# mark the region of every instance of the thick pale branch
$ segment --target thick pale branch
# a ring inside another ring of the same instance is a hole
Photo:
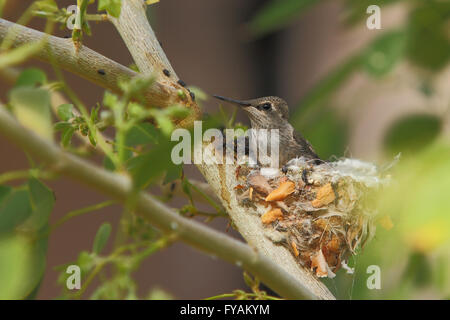
[[[36,58],[49,63],[54,62],[60,67],[75,74],[114,92],[121,93],[121,90],[118,85],[118,81],[122,79],[129,79],[138,76],[139,74],[128,68],[84,46],[77,51],[71,40],[48,35],[42,32],[19,25],[0,18],[0,39],[4,39],[9,32],[14,32],[13,43],[15,47],[28,43],[36,42],[46,39],[46,44],[41,51],[36,52]],[[184,101],[178,94],[178,90],[187,90],[174,82],[169,82],[164,79],[160,80],[159,77],[156,82],[148,88],[145,94],[148,105],[159,107],[164,107],[180,103],[188,106],[190,102],[189,94],[186,91]],[[156,72],[154,76],[159,76]],[[151,75],[154,73],[147,73]]]
[[[242,267],[256,276],[283,297],[297,299],[301,298],[312,299],[316,298],[311,292],[296,281],[294,277],[285,272],[275,263],[265,256],[258,253],[243,243],[229,237],[190,219],[184,218],[148,194],[141,192],[137,197],[135,212],[141,215],[151,223],[165,231],[176,234],[181,240],[209,254],[220,258]],[[112,173],[93,165],[86,161],[63,151],[51,142],[42,139],[20,125],[4,107],[0,105],[0,133],[27,152],[39,158],[49,165],[52,169],[92,187],[124,204],[132,189],[131,180],[125,176]]]

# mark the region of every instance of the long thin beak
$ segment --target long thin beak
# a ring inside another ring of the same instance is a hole
[[[241,101],[217,95],[212,95],[216,98],[220,100],[225,101],[236,104],[243,106],[251,106],[251,103],[243,101]]]

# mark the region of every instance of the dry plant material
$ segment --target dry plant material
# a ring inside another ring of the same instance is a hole
[[[266,178],[260,174],[253,174],[248,177],[248,184],[255,190],[259,193],[266,196],[273,190],[271,186],[269,184]]]
[[[276,221],[277,220],[282,219],[283,215],[281,209],[277,208],[267,211],[263,216],[262,214],[261,220],[263,224],[269,224]]]
[[[267,230],[266,236],[274,242],[287,248],[301,265],[311,270],[318,277],[333,277],[335,272],[345,265],[348,258],[373,237],[375,230],[374,220],[380,220],[386,227],[393,226],[387,219],[378,219],[375,211],[366,200],[370,192],[389,182],[389,178],[381,176],[374,165],[352,159],[345,159],[334,162],[315,165],[302,158],[291,160],[282,171],[274,172],[266,168],[241,170],[237,180],[245,187],[234,191],[239,194],[252,194],[250,202],[243,205],[252,206],[261,217],[261,221]]]
[[[335,200],[335,194],[333,189],[331,185],[331,183],[327,183],[327,184],[319,189],[316,196],[316,199],[311,202],[313,203],[311,203],[313,207],[318,208],[329,204]]]
[[[279,201],[284,200],[284,199],[295,191],[295,183],[291,181],[285,181],[280,184],[278,188],[274,190],[266,197],[265,201]]]
[[[311,270],[315,272],[315,274],[319,277],[327,277],[328,275],[328,265],[324,255],[323,256],[322,250],[319,250],[318,252],[311,257]]]

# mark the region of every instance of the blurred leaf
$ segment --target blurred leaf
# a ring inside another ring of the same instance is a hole
[[[126,146],[132,146],[143,145],[157,142],[159,134],[157,129],[151,124],[147,122],[143,122],[133,126],[127,133],[126,142]]]
[[[315,124],[308,126],[300,130],[311,144],[322,159],[328,159],[333,156],[339,157],[344,156],[344,154],[348,145],[348,127],[345,121],[337,113],[335,109],[331,108],[326,108],[315,117],[311,122]]]
[[[308,112],[311,112],[314,107],[325,100],[341,86],[344,82],[347,79],[361,66],[361,55],[352,57],[337,67],[323,79],[311,90],[307,93],[295,110],[291,118],[292,125],[301,127],[304,123],[310,120],[304,115]]]
[[[167,115],[172,118],[179,119],[183,119],[187,117],[191,112],[192,111],[184,106],[178,105],[174,105],[169,107],[164,110]]]
[[[53,209],[55,202],[55,198],[53,192],[41,182],[35,178],[31,178],[28,182],[28,186],[31,203],[32,210],[32,214],[30,218],[26,221],[26,226],[35,230],[39,230],[46,226],[49,221],[49,217]]]
[[[74,117],[73,110],[73,105],[71,104],[63,104],[58,107],[57,111],[59,118],[63,121],[67,121],[73,118]]]
[[[44,44],[43,40],[38,42],[32,42],[28,43],[16,48],[7,51],[0,54],[0,69],[3,69],[7,67],[11,67],[22,63],[31,57],[37,52],[42,49]]]
[[[152,147],[152,149],[148,152],[130,159],[126,165],[132,176],[135,188],[140,189],[155,181],[153,180],[158,177],[175,165],[171,159],[171,152],[173,144],[166,140],[161,140],[159,144]]]
[[[431,273],[431,267],[428,261],[426,256],[422,253],[418,252],[413,252],[409,258],[408,264],[404,273],[402,281],[406,281],[411,280],[413,281],[415,286],[421,287],[427,285],[432,280]]]
[[[106,245],[110,236],[112,228],[110,223],[105,223],[100,226],[100,227],[96,234],[93,246],[93,252],[99,255]]]
[[[64,128],[61,135],[61,143],[63,147],[67,148],[70,144],[73,136],[76,131],[77,130],[73,127],[72,126]]]
[[[22,234],[7,234],[0,236],[0,300],[9,299],[23,299],[29,296],[32,292],[37,290],[43,276],[45,268],[46,240],[33,241]]]
[[[345,3],[346,12],[345,13],[347,23],[354,24],[360,22],[364,19],[370,17],[367,13],[367,8],[371,5],[375,5],[373,4],[380,6],[382,10],[388,6],[388,5],[393,4],[400,1],[406,1],[404,0],[379,0],[375,1],[371,0],[346,0]]]
[[[401,31],[391,31],[375,40],[366,52],[363,65],[365,69],[370,75],[379,77],[384,75],[390,71],[400,60],[404,54],[407,42],[407,36],[405,32]]]
[[[159,114],[155,115],[155,119],[158,125],[160,130],[167,136],[170,136],[173,130],[174,130],[174,126],[171,120],[165,115],[161,113],[157,113]]]
[[[188,89],[193,92],[197,100],[204,101],[208,99],[208,95],[200,88],[195,86],[189,86]]]
[[[10,103],[13,107],[13,111],[18,120],[22,125],[35,132],[42,137],[49,140],[53,140],[53,129],[51,117],[50,102],[50,95],[48,91],[40,88],[24,87],[18,87],[10,91]]]
[[[431,0],[424,2],[420,2],[420,4],[411,14],[408,28],[410,35],[410,39],[408,47],[408,54],[410,59],[416,64],[422,67],[435,71],[439,70],[447,64],[450,58],[450,40],[448,34],[448,26],[450,15],[450,3],[446,2],[440,2]]]
[[[259,36],[266,34],[279,29],[285,26],[313,5],[320,2],[317,0],[286,0],[278,1],[272,0],[261,9],[252,19],[249,24],[250,31],[252,35]]]
[[[9,195],[12,191],[12,188],[8,186],[0,185],[0,203],[2,202],[5,197]]]
[[[164,290],[159,288],[153,288],[149,293],[147,299],[150,300],[173,300],[174,298],[171,294]]]
[[[105,10],[112,16],[117,18],[120,16],[121,6],[121,1],[123,0],[99,0],[98,3],[98,10],[100,11]]]
[[[28,86],[36,86],[46,84],[47,80],[46,74],[42,71],[36,68],[30,68],[21,72],[15,84],[15,87]]]
[[[384,139],[385,147],[389,153],[397,154],[400,152],[407,153],[416,152],[422,149],[428,145],[441,133],[442,127],[442,120],[437,116],[425,114],[418,114],[404,117],[394,124],[387,132]]]
[[[163,181],[163,184],[166,184],[174,181],[181,178],[182,172],[182,165],[178,165],[176,166],[170,166],[167,171],[165,177]]]
[[[18,190],[11,191],[8,195],[4,196],[2,201],[0,204],[0,235],[4,233],[13,231],[16,227],[22,223],[31,215],[32,211],[30,201],[27,190]]]

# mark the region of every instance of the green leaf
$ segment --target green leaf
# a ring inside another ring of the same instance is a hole
[[[74,117],[73,110],[73,105],[71,104],[63,104],[59,106],[57,110],[57,113],[59,117],[62,121],[67,121],[73,118]]]
[[[158,113],[155,117],[155,119],[160,129],[166,136],[170,136],[173,130],[174,130],[174,126],[171,120],[165,115],[161,113]]]
[[[339,116],[334,108],[325,108],[318,113],[312,121],[313,125],[306,126],[300,130],[311,144],[322,159],[328,159],[333,156],[339,157],[343,156],[348,144],[348,126],[344,119]]]
[[[99,255],[104,248],[107,243],[111,233],[112,228],[110,224],[109,223],[105,223],[100,226],[100,227],[96,234],[93,246],[93,252]]]
[[[127,146],[131,147],[139,145],[143,145],[152,143],[156,143],[160,134],[159,134],[157,129],[151,124],[146,122],[147,123],[140,123],[134,126],[127,132],[126,143]]]
[[[111,109],[114,109],[116,106],[118,102],[118,97],[114,94],[107,91],[106,91],[104,95],[103,102],[103,104]]]
[[[53,129],[51,117],[50,96],[49,92],[44,89],[28,87],[19,87],[13,89],[10,93],[10,103],[13,108],[13,112],[21,124],[25,127],[35,132],[42,137],[49,140],[53,140]]]
[[[23,45],[14,49],[4,52],[0,54],[0,69],[3,69],[7,67],[11,67],[22,63],[34,55],[43,48],[44,42],[41,41],[37,42],[31,42]]]
[[[6,232],[12,232],[15,228],[21,224],[31,215],[32,211],[30,201],[27,190],[18,190],[11,191],[8,195],[4,196],[2,201],[0,204],[0,235]]]
[[[423,114],[417,114],[405,117],[396,122],[387,132],[384,140],[385,148],[390,152],[396,154],[401,152],[406,154],[419,151],[428,145],[441,133],[443,124],[442,123],[442,119],[433,115]]]
[[[260,36],[284,27],[309,8],[319,2],[318,0],[290,0],[278,1],[272,0],[261,9],[251,21],[249,26],[250,32],[254,35]]]
[[[446,2],[428,1],[422,1],[411,14],[409,21],[408,29],[410,34],[410,39],[408,47],[408,56],[412,62],[420,66],[433,71],[439,70],[446,66],[450,58],[450,40],[448,36],[448,21],[450,14],[450,3]]]
[[[64,129],[61,135],[61,145],[66,148],[71,144],[71,141],[74,134],[76,130],[74,127],[71,126]]]
[[[178,119],[183,119],[187,117],[190,114],[191,110],[183,106],[177,105],[173,105],[175,106],[171,106],[165,109],[165,113],[170,117]]]
[[[35,230],[40,230],[48,225],[49,217],[53,209],[55,202],[55,198],[53,192],[51,190],[38,180],[32,177],[28,182],[28,186],[32,209],[32,214],[30,218],[26,221],[26,226],[34,229]]]
[[[133,181],[135,188],[139,189],[144,187],[153,182],[158,177],[175,165],[171,159],[171,150],[174,143],[162,139],[159,144],[155,146],[148,152],[131,159],[127,162],[127,167],[133,177]]]
[[[165,177],[163,181],[163,184],[166,184],[174,181],[181,178],[182,172],[182,165],[178,165],[176,166],[170,166],[167,171]]]
[[[11,299],[24,299],[29,296],[32,292],[36,291],[42,279],[45,269],[47,244],[46,240],[40,240],[34,241],[23,234],[11,234],[0,235],[0,300]]]
[[[354,72],[358,70],[361,65],[361,55],[357,55],[350,58],[331,72],[323,79],[311,90],[306,95],[295,110],[291,118],[291,122],[296,126],[301,127],[305,122],[309,122],[309,118],[304,115],[309,112],[332,95]]]
[[[99,0],[98,3],[98,10],[100,11],[105,10],[112,16],[117,18],[120,16],[121,8],[121,0]]]
[[[11,193],[13,189],[12,188],[8,186],[0,185],[0,204],[3,200],[3,199]]]
[[[380,37],[374,41],[365,54],[363,65],[366,71],[373,76],[382,76],[391,71],[404,55],[408,37],[406,33],[402,31],[392,31]]]
[[[42,85],[46,83],[47,82],[47,78],[45,73],[39,69],[35,68],[30,68],[25,70],[19,75],[19,76],[15,84],[15,87],[26,86],[33,86],[31,87]]]

